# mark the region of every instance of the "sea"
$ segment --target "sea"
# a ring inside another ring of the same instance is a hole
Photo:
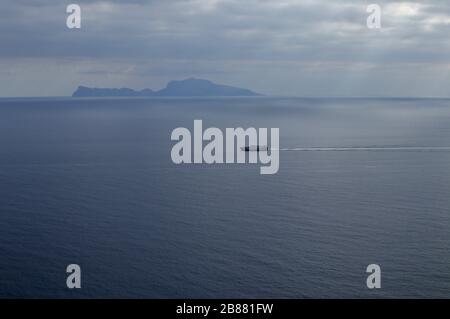
[[[255,97],[251,98],[44,98],[0,99],[0,298],[450,298],[450,99],[375,98],[315,98]],[[171,132],[178,127],[193,129],[195,119],[203,120],[203,128],[280,128],[280,170],[274,175],[260,175],[260,164],[173,164]],[[69,289],[66,284],[70,263],[81,267],[81,289]],[[380,265],[381,288],[369,289],[367,267],[372,264]]]

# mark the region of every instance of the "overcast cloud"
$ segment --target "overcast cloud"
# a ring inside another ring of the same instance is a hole
[[[436,0],[405,2],[398,1],[302,0],[165,0],[99,1],[11,0],[0,3],[0,96],[69,96],[78,85],[105,87],[162,88],[169,79],[181,79],[192,76],[209,79],[216,82],[249,88],[263,93],[277,95],[316,96],[450,96],[450,0]],[[66,27],[66,5],[77,2],[82,8],[82,29],[72,31]],[[369,3],[378,3],[382,9],[382,30],[371,30],[366,27],[366,8]]]

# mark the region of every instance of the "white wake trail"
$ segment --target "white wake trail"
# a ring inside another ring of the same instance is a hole
[[[415,146],[398,146],[392,147],[388,146],[384,147],[380,146],[375,146],[373,147],[309,147],[287,148],[280,148],[279,151],[340,151],[450,151],[450,147],[444,147],[422,146],[423,147]]]

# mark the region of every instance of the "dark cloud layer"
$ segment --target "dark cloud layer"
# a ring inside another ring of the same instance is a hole
[[[434,96],[450,96],[450,2],[438,0],[406,2],[397,1],[317,0],[179,0],[87,1],[18,0],[0,4],[0,96],[23,95],[67,95],[79,83],[100,86],[133,86],[138,88],[162,86],[169,79],[190,76],[206,77],[212,80],[243,86],[271,94],[332,96],[341,95],[409,96],[413,95]],[[66,29],[66,6],[73,2],[82,7],[82,27],[79,31]],[[382,7],[382,30],[370,30],[366,27],[367,5],[374,2]]]

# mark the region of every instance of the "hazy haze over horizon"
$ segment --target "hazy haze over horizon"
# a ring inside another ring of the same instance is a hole
[[[392,96],[450,97],[450,2],[442,0],[418,1],[367,1],[283,0],[273,1],[251,0],[185,0],[79,1],[19,0],[1,3],[0,16],[0,97],[25,96],[70,96],[79,84],[94,87],[120,87],[161,89],[170,80],[192,77],[208,79],[217,83],[247,88],[267,95],[312,96]],[[66,28],[66,6],[71,3],[78,3],[82,10],[82,26],[80,30]],[[367,7],[371,3],[378,3],[382,9],[382,30],[371,30],[366,27]]]

